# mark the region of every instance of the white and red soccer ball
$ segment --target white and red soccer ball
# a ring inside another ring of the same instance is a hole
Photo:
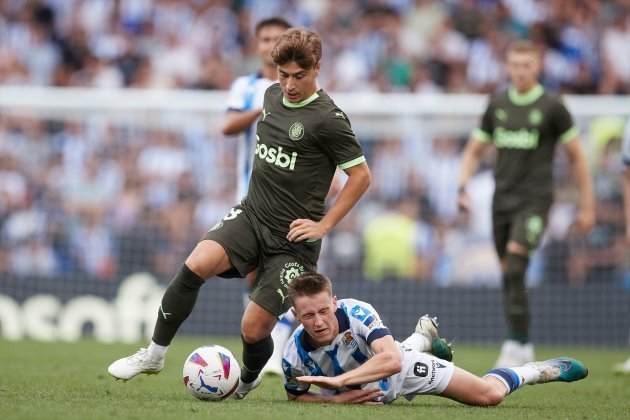
[[[222,400],[230,396],[237,388],[241,371],[238,362],[229,350],[219,345],[209,345],[195,349],[186,359],[183,369],[183,380],[187,390],[195,397],[202,400],[208,400],[217,401]]]

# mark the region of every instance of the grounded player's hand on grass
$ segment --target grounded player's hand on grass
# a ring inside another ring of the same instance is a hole
[[[344,385],[338,376],[326,377],[328,376],[302,376],[295,378],[300,382],[307,383],[318,386],[318,387],[328,389],[337,389],[343,387]]]
[[[320,239],[326,235],[327,231],[321,222],[317,222],[307,219],[295,219],[290,225],[290,229],[287,238],[290,242],[298,242],[311,239],[312,240],[316,240]]]
[[[383,392],[379,389],[359,389],[343,392],[332,397],[331,401],[336,403],[349,404],[369,404],[367,405],[384,404],[377,400],[383,396]]]

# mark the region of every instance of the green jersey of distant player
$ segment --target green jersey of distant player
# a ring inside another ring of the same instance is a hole
[[[298,103],[291,103],[284,98],[279,84],[274,84],[266,91],[262,115],[257,125],[256,142],[253,170],[247,197],[243,204],[254,213],[260,221],[266,225],[276,234],[286,236],[292,221],[302,219],[320,220],[324,215],[324,204],[336,167],[344,170],[365,162],[362,150],[352,130],[346,114],[338,108],[329,96],[322,90],[318,90],[310,97]]]
[[[519,94],[514,87],[492,97],[483,115],[480,128],[475,131],[474,137],[479,140],[493,143],[497,150],[497,159],[495,171],[496,188],[494,202],[495,210],[513,211],[524,204],[531,204],[534,200],[540,207],[547,207],[551,204],[553,192],[553,172],[552,167],[556,145],[560,142],[572,141],[578,134],[569,111],[558,97],[547,93],[541,85],[537,86],[526,94]]]

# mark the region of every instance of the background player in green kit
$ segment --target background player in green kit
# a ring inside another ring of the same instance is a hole
[[[349,212],[369,186],[370,173],[361,148],[346,116],[317,85],[322,50],[319,35],[303,29],[292,29],[283,33],[272,52],[273,61],[278,67],[278,84],[271,85],[265,93],[262,115],[257,124],[254,164],[247,197],[212,228],[197,245],[168,287],[162,300],[152,340],[148,348],[114,362],[107,369],[115,378],[127,380],[141,373],[157,373],[163,368],[165,353],[179,327],[192,311],[199,290],[205,279],[218,275],[223,277],[244,276],[256,269],[257,275],[250,302],[244,312],[241,325],[243,348],[242,373],[235,397],[242,398],[261,382],[259,373],[273,352],[273,342],[270,335],[278,316],[290,307],[286,289],[290,281],[306,270],[315,270],[322,238]],[[324,201],[337,167],[345,171],[349,177],[331,208],[325,213]]]
[[[508,336],[502,347],[497,367],[517,366],[534,360],[534,349],[529,340],[529,312],[527,292],[524,280],[530,254],[538,245],[545,227],[553,196],[552,167],[556,146],[559,142],[567,152],[580,193],[580,209],[574,227],[586,234],[594,225],[594,203],[590,174],[571,115],[558,97],[548,94],[537,80],[541,67],[540,51],[528,41],[519,41],[511,45],[507,53],[507,69],[511,82],[509,90],[492,96],[482,118],[480,127],[474,131],[464,152],[460,177],[458,205],[464,211],[469,210],[470,200],[466,191],[466,184],[474,172],[485,147],[493,143],[497,150],[495,173],[496,184],[492,207],[494,243],[502,265],[505,313],[508,325]]]

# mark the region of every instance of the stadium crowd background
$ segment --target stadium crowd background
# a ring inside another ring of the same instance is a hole
[[[234,77],[257,70],[252,31],[256,20],[280,14],[295,24],[312,28],[324,36],[324,56],[320,81],[325,90],[434,93],[489,93],[503,86],[502,53],[509,40],[527,36],[544,50],[544,84],[549,90],[582,94],[630,94],[630,1],[561,0],[361,1],[205,0],[58,0],[38,1],[0,0],[0,84],[101,87],[228,89]],[[221,136],[217,127],[208,130],[192,129],[179,132],[85,122],[64,122],[0,115],[0,274],[62,277],[74,274],[114,281],[131,272],[147,269],[166,282],[196,242],[235,202],[235,142]],[[362,139],[374,177],[373,187],[359,205],[327,239],[321,264],[336,279],[361,271],[367,279],[400,278],[444,284],[499,285],[500,273],[490,238],[490,213],[486,210],[494,186],[488,164],[471,184],[471,193],[480,203],[469,219],[457,214],[456,199],[459,158],[466,136],[439,135],[429,139],[420,132],[412,137]],[[581,284],[591,281],[622,281],[624,266],[623,221],[618,150],[623,120],[602,118],[580,128],[594,148],[590,156],[598,201],[598,226],[585,241],[573,236],[570,227],[573,191],[566,161],[559,159],[556,177],[558,204],[554,207],[545,244],[535,257],[529,280]]]

